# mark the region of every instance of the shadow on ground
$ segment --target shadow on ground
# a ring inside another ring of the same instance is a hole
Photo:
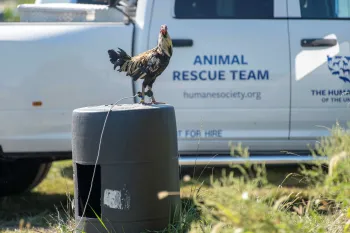
[[[63,194],[53,194],[31,193],[18,196],[6,197],[0,199],[0,231],[6,228],[19,226],[21,218],[26,221],[24,222],[29,222],[31,226],[36,227],[48,227],[50,222],[52,222],[52,219],[57,219],[58,215],[58,210],[62,219],[72,213],[68,213],[71,209],[69,198]]]
[[[68,167],[63,167],[65,168],[61,169],[61,176],[65,178],[72,179],[73,179],[73,167],[71,166],[66,166]]]
[[[58,220],[64,220],[70,216],[74,216],[72,212],[72,205],[71,205],[74,193],[73,190],[73,182],[71,179],[63,177],[61,173],[68,174],[71,169],[71,160],[66,161],[59,161],[54,163],[47,176],[40,185],[36,187],[33,191],[14,196],[0,198],[0,232],[6,231],[6,229],[14,229],[6,232],[18,232],[20,222],[24,220],[25,224],[30,223],[31,227],[36,227],[45,228],[45,230],[35,232],[50,232],[48,230],[50,224],[57,224]]]

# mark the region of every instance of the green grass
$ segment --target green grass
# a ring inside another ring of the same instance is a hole
[[[247,164],[222,170],[216,169],[212,175],[210,168],[202,174],[199,168],[190,181],[181,181],[181,196],[183,204],[181,222],[169,226],[170,231],[164,229],[164,232],[203,232],[207,233],[222,232],[238,233],[259,232],[285,232],[324,232],[341,233],[350,232],[350,159],[341,161],[337,166],[333,165],[332,176],[328,175],[328,169],[322,164],[315,163],[312,167],[266,167],[262,165]],[[9,230],[3,232],[13,233],[21,227],[23,232],[70,232],[74,225],[71,201],[73,190],[72,170],[71,161],[63,161],[55,163],[47,178],[31,194],[8,198],[1,201],[0,220],[0,231],[8,228]],[[350,134],[337,125],[332,130],[332,136],[321,139],[315,153],[327,156],[333,161],[339,153],[350,154]],[[249,156],[248,150],[243,150],[239,145],[232,148],[232,156]],[[30,229],[25,231],[26,223],[30,223]]]
[[[19,22],[20,20],[20,19],[19,15],[15,13],[15,9],[16,9],[18,5],[23,4],[31,4],[35,3],[35,0],[17,0],[15,1],[5,1],[3,13],[4,15],[4,22]]]

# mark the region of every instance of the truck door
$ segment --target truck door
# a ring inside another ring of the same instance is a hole
[[[265,148],[260,139],[279,140],[287,140],[289,132],[290,96],[290,60],[288,39],[288,30],[286,16],[286,2],[281,0],[154,0],[153,12],[149,36],[149,48],[156,46],[157,38],[161,24],[167,24],[170,35],[173,41],[174,51],[170,64],[166,70],[157,80],[153,87],[153,91],[157,101],[165,102],[174,106],[176,110],[179,144],[179,149],[191,151],[197,149],[199,138],[206,141],[200,145],[200,150],[228,150],[228,140],[245,142],[252,149],[259,144],[259,149]],[[137,87],[141,89],[141,81]]]
[[[343,127],[350,119],[350,109],[348,105],[350,101],[350,95],[345,93],[350,91],[350,20],[350,0],[289,0],[289,21],[291,52],[292,72],[291,129],[291,139],[314,139],[318,137],[329,135],[329,130],[325,127],[332,127],[338,121]]]

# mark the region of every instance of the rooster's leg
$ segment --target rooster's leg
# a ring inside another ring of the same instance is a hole
[[[151,96],[152,102],[154,104],[166,104],[162,102],[157,102],[154,97],[154,95]],[[152,91],[152,89],[150,86],[149,89],[150,90]]]
[[[145,87],[146,86],[142,85],[142,92],[140,104],[144,104],[145,91]]]

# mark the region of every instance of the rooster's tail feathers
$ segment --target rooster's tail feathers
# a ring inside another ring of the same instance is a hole
[[[114,64],[114,71],[118,65],[119,66],[121,67],[125,62],[126,61],[131,59],[131,57],[123,50],[119,48],[117,49],[120,51],[116,52],[116,51],[112,49],[108,50],[108,52],[110,60],[111,63]]]

